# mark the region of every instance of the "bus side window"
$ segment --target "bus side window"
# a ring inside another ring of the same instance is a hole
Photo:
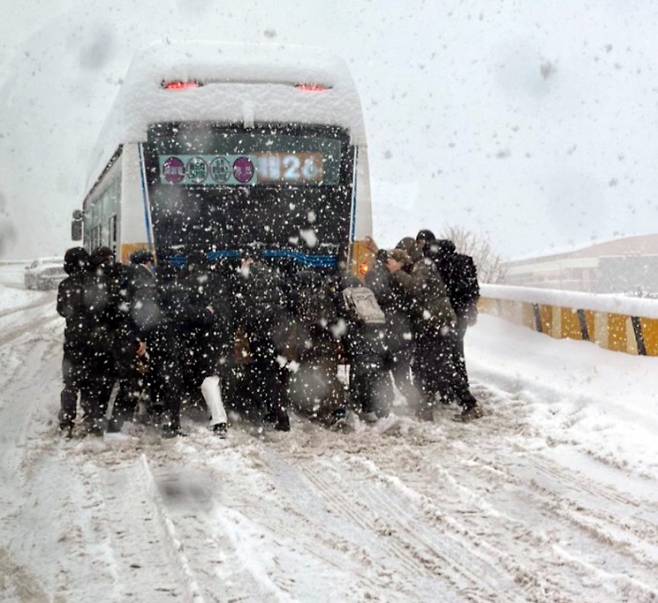
[[[113,251],[116,256],[117,238],[117,218],[116,214],[110,217],[108,221],[108,245]]]

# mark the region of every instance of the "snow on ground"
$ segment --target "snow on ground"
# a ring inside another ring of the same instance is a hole
[[[565,444],[608,465],[630,470],[635,474],[658,481],[658,358],[635,356],[603,349],[590,342],[554,339],[500,319],[488,316],[480,316],[481,326],[468,335],[468,364],[478,380],[501,388],[514,397],[523,399],[540,438],[549,439],[557,454]]]
[[[656,365],[575,342],[554,341],[485,316],[467,339],[475,390],[488,415],[471,425],[452,422],[453,408],[440,408],[434,424],[423,424],[403,415],[370,428],[357,424],[355,433],[335,434],[295,417],[290,434],[267,433],[261,436],[243,424],[233,429],[227,441],[214,440],[201,418],[186,417],[189,438],[166,442],[144,429],[99,440],[62,442],[56,434],[62,325],[51,304],[23,312],[22,330],[0,344],[0,597],[10,601],[578,601],[655,601],[658,596],[658,496],[655,448],[642,434],[651,431],[656,402],[650,372]]]

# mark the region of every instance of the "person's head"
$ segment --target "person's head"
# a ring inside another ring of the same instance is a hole
[[[89,257],[89,262],[92,269],[96,269],[100,267],[105,266],[112,265],[114,262],[114,253],[109,247],[105,246],[100,246],[93,251]]]
[[[399,241],[395,248],[405,251],[413,264],[420,260],[423,256],[422,247],[421,248],[422,242],[418,241],[411,237],[405,237]]]
[[[193,272],[206,269],[209,265],[208,257],[206,253],[201,251],[196,250],[189,252],[187,260],[187,266],[189,271]]]
[[[433,232],[427,229],[422,229],[424,230],[420,230],[416,236],[416,240],[420,245],[422,252],[427,255],[431,245],[436,239],[436,238]]]
[[[154,256],[150,251],[146,250],[139,250],[134,252],[130,257],[131,264],[137,266],[142,265],[149,269],[149,270],[153,268],[154,264]]]
[[[64,257],[64,271],[70,275],[87,271],[89,267],[89,254],[83,247],[74,247],[67,250]]]
[[[395,248],[390,253],[390,257],[402,265],[404,269],[408,268],[411,264],[411,259],[408,254],[405,250]]]
[[[456,248],[454,243],[450,240],[447,239],[435,240],[431,245],[432,254],[440,259],[444,259],[448,258],[456,252]]]

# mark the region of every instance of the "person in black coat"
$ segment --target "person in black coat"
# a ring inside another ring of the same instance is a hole
[[[476,267],[472,257],[456,252],[455,244],[448,239],[437,240],[431,231],[421,230],[417,236],[417,240],[422,243],[425,256],[433,261],[447,286],[449,297],[457,318],[456,330],[451,352],[454,371],[452,386],[454,394],[462,408],[462,415],[464,419],[477,418],[482,415],[480,408],[470,390],[464,351],[464,340],[467,328],[477,321],[477,305],[479,298],[479,287]]]
[[[288,390],[290,401],[307,416],[320,421],[331,427],[341,428],[345,426],[347,410],[344,389],[338,378],[340,326],[336,301],[336,282],[332,277],[310,269],[304,269],[294,275],[294,285],[291,290],[292,317],[287,339],[286,358],[293,363],[294,369],[289,375]]]
[[[83,403],[87,395],[86,388],[88,381],[88,357],[86,307],[84,303],[84,286],[89,263],[89,255],[82,247],[75,247],[67,250],[64,259],[64,270],[68,276],[59,284],[57,299],[57,311],[66,321],[64,335],[62,373],[64,386],[60,396],[59,427],[63,434],[70,437],[77,413],[78,394],[82,393]]]
[[[199,387],[211,415],[211,427],[216,435],[224,438],[227,432],[228,421],[222,397],[220,372],[227,366],[233,343],[233,324],[228,281],[219,270],[213,270],[208,261],[207,254],[200,252],[189,253],[187,268],[180,281],[186,297],[185,307],[182,313],[180,327],[185,351],[182,363],[187,388],[193,390]]]
[[[273,423],[276,430],[289,431],[290,427],[287,405],[287,376],[286,359],[287,331],[289,322],[288,303],[283,282],[276,270],[265,264],[255,251],[250,250],[243,257],[236,281],[236,310],[237,324],[248,345],[248,352],[245,352],[249,359],[239,393],[252,408],[265,408],[265,421]]]
[[[87,418],[85,424],[88,432],[101,436],[105,427],[104,420],[112,389],[116,376],[113,349],[114,334],[118,321],[119,285],[119,273],[114,261],[114,255],[111,249],[101,246],[93,251],[89,258],[89,268],[85,277],[84,292],[84,300],[87,323],[87,364],[89,373],[88,386],[89,394]]]
[[[154,272],[154,258],[150,252],[142,251],[133,254],[122,292],[122,322],[117,339],[119,351],[118,356],[121,360],[121,384],[115,407],[117,419],[129,419],[144,388],[148,393],[151,405],[150,412],[155,422],[160,425],[162,436],[168,438],[183,434],[180,429],[181,373],[181,357],[182,347],[178,338],[178,327],[181,310],[184,306],[181,289],[167,279],[156,279]]]

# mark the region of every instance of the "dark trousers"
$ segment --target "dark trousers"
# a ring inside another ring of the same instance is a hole
[[[385,379],[388,379],[388,375],[385,371],[382,358],[373,354],[357,355],[351,358],[350,367],[349,394],[350,404],[355,411],[367,413],[374,412],[383,412],[385,405],[382,400],[386,395]]]
[[[141,393],[147,393],[150,401],[150,410],[155,414],[164,414],[163,421],[176,429],[180,426],[180,409],[183,392],[183,383],[179,343],[169,330],[158,328],[145,336],[148,358],[138,359],[133,349],[121,349],[116,361],[118,366],[119,388],[113,411],[113,419],[120,424],[133,418]]]
[[[61,426],[71,425],[74,421],[77,415],[77,409],[78,395],[85,389],[87,381],[87,370],[82,360],[69,355],[65,351],[62,364],[62,368],[63,388],[61,392],[60,401],[59,421]]]
[[[434,406],[437,398],[442,402],[450,402],[452,395],[452,381],[454,373],[453,359],[455,346],[454,342],[455,338],[454,334],[442,335],[437,329],[432,331],[419,334],[416,340],[414,371],[421,399],[420,404],[429,407]]]
[[[414,349],[411,345],[394,351],[388,351],[384,356],[384,370],[390,372],[396,387],[409,403],[415,402],[417,398],[417,391],[413,381],[412,369],[412,365],[414,357]],[[394,397],[394,392],[393,387],[389,384],[387,395],[388,404],[392,402]]]
[[[250,408],[261,410],[275,418],[286,414],[287,400],[287,369],[281,367],[277,359],[278,355],[275,343],[269,338],[252,335],[249,339],[251,361],[246,368],[244,381],[241,388],[242,394]]]
[[[89,366],[89,377],[81,397],[81,402],[84,414],[85,420],[91,422],[95,428],[102,429],[104,420],[112,390],[116,377],[114,362],[112,355],[104,351],[94,351]]]
[[[464,351],[464,342],[467,326],[465,318],[459,318],[455,337],[454,337],[452,349],[452,362],[454,370],[452,385],[453,390],[460,404],[466,407],[475,405],[477,402],[470,390]]]

